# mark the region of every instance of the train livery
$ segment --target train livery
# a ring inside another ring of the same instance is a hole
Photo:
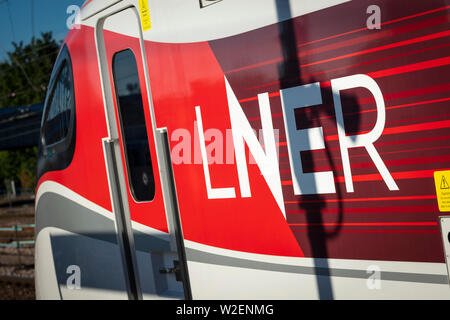
[[[88,0],[81,9],[79,18],[65,39],[51,77],[42,120],[38,163],[36,201],[36,292],[39,299],[450,299],[449,276],[446,258],[450,249],[450,186],[450,3],[446,0],[412,1],[378,0],[247,0]]]

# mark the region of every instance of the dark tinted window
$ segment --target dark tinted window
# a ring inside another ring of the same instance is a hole
[[[41,135],[39,141],[39,146],[37,168],[37,175],[38,179],[46,172],[66,169],[70,164],[73,158],[76,144],[76,102],[74,88],[74,83],[71,58],[68,48],[64,45],[57,59],[51,76],[45,101],[45,105],[41,125]]]
[[[149,201],[153,200],[155,193],[155,186],[146,125],[141,91],[136,61],[132,50],[126,50],[116,53],[113,59],[113,74],[123,143],[126,155],[126,163],[130,188],[136,201]]]
[[[51,94],[48,110],[44,126],[44,132],[43,132],[46,145],[51,145],[61,141],[67,136],[69,130],[71,119],[71,114],[74,108],[73,81],[71,71],[67,61],[65,61],[62,66],[57,77],[55,85]]]

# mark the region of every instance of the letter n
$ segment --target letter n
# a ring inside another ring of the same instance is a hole
[[[267,184],[275,199],[282,213],[286,218],[279,168],[278,159],[268,93],[259,94],[258,97],[264,143],[264,150],[259,142],[240,105],[228,81],[225,76],[225,81],[229,108],[233,139],[241,194],[242,197],[251,197],[251,193],[248,174],[248,170],[246,161],[244,140],[247,145]]]

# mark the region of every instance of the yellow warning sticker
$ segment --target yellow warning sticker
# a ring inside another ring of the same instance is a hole
[[[143,31],[146,31],[151,29],[151,25],[150,14],[149,9],[148,0],[139,0],[140,13],[143,29]]]
[[[434,172],[434,177],[437,197],[439,209],[442,212],[450,212],[450,170],[445,171],[438,171]]]

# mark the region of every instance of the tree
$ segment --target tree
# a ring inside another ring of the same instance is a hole
[[[29,105],[44,102],[47,88],[55,60],[56,60],[61,43],[53,39],[52,32],[44,33],[38,38],[33,37],[30,43],[26,45],[21,41],[20,43],[13,43],[14,49],[12,52],[8,52],[8,60],[0,63],[0,108]],[[37,147],[22,150],[6,151],[0,151],[0,186],[5,179],[13,179],[25,188],[34,186],[36,178]]]
[[[59,50],[60,44],[53,37],[51,32],[47,33],[42,33],[40,38],[33,38],[29,44],[24,45],[22,41],[18,44],[13,42],[14,51],[8,53],[9,60],[0,64],[0,108],[6,107],[26,105],[44,102],[47,87],[53,67],[55,61]]]

